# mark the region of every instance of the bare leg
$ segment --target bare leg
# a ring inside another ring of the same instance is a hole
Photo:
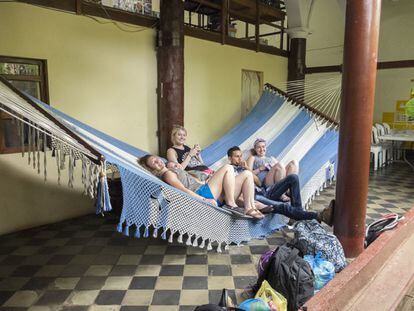
[[[236,176],[235,181],[235,199],[237,199],[241,196],[243,197],[243,201],[246,208],[247,205],[249,208],[254,207],[254,183],[253,174],[249,171],[246,170]]]
[[[286,170],[279,162],[277,163],[276,163],[268,173],[266,176],[265,181],[265,185],[268,186],[272,185],[277,182],[284,178],[286,175]]]
[[[295,174],[298,175],[299,171],[299,165],[298,161],[294,160],[292,160],[287,164],[285,170],[286,168],[286,176],[291,174]]]
[[[235,197],[234,195],[235,191],[235,181],[234,170],[231,165],[225,165],[215,172],[213,176],[209,179],[208,184],[213,195],[216,199],[220,197],[224,191],[224,199],[227,204],[231,206],[236,206]]]

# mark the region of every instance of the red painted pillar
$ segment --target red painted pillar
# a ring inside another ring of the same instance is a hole
[[[336,192],[336,207],[334,223],[334,232],[341,242],[347,257],[356,257],[364,250],[365,221],[368,187],[371,135],[373,115],[375,87],[381,0],[347,0],[342,85],[342,90],[340,124],[338,169]]]
[[[159,151],[160,155],[165,155],[167,148],[171,145],[170,138],[171,131],[174,124],[183,125],[184,121],[184,6],[182,0],[161,0],[160,5],[160,21],[158,33],[158,48],[157,53],[158,75],[158,123]]]

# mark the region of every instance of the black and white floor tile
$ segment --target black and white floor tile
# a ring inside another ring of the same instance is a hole
[[[152,310],[194,310],[195,305],[218,302],[222,288],[228,288],[234,300],[241,301],[243,289],[256,281],[256,265],[263,252],[285,242],[285,236],[280,231],[263,240],[255,240],[242,247],[231,246],[229,250],[221,254],[183,245],[169,243],[160,239],[136,239],[126,237],[115,231],[116,220],[89,215],[84,217],[14,233],[0,237],[0,311],[10,310],[51,311],[64,310],[79,311]],[[391,212],[403,213],[414,205],[413,189],[414,185],[413,173],[404,164],[394,164],[370,175],[370,179],[367,223],[384,214]],[[311,207],[318,210],[326,206],[333,197],[335,191],[333,186],[317,197]]]

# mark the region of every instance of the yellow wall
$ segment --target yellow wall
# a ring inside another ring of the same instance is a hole
[[[306,63],[308,67],[342,64],[345,21],[345,9],[339,5],[338,1],[326,0],[317,0],[315,4],[310,24],[312,33],[307,40],[307,56]],[[381,13],[378,61],[392,61],[414,59],[414,41],[411,34],[414,27],[414,0],[401,0],[399,1],[382,1]],[[413,83],[409,80],[414,78],[414,68],[406,68],[404,69],[394,69],[378,70],[377,75],[374,116],[374,122],[381,122],[383,112],[394,111],[396,100],[407,99]]]
[[[77,165],[75,176],[76,184],[74,190],[68,187],[68,177],[67,170],[62,171],[61,183],[60,187],[57,182],[57,174],[55,160],[48,152],[47,167],[47,181],[44,183],[43,168],[42,164],[42,174],[38,175],[34,169],[27,164],[27,156],[23,158],[13,155],[0,155],[0,234],[14,231],[58,221],[94,212],[93,201],[82,194],[83,190],[79,182],[81,174],[80,169],[80,165]],[[41,163],[43,163],[43,154],[42,159]]]
[[[156,125],[156,58],[154,50],[154,41],[155,31],[147,28],[140,32],[133,33],[121,31],[112,24],[101,24],[86,17],[44,9],[24,4],[9,3],[0,3],[0,55],[28,57],[47,59],[48,65],[50,100],[53,106],[85,122],[122,140],[147,150],[155,151],[157,144],[155,139]],[[137,29],[128,27],[120,25],[128,30]]]
[[[198,142],[202,147],[210,144],[225,133],[240,121],[241,115],[241,73],[243,69],[264,72],[264,82],[274,83],[287,80],[287,58],[261,53],[193,38],[185,37],[185,124],[189,134],[189,144]]]
[[[137,32],[125,32],[110,24],[101,24],[87,17],[64,13],[19,3],[0,3],[0,55],[46,59],[48,63],[50,101],[53,106],[84,122],[117,138],[150,152],[157,152],[157,119],[155,30],[119,25],[125,29],[144,30]],[[187,37],[185,41],[185,123],[189,131],[189,142],[198,142],[204,146],[208,145],[240,121],[241,97],[241,69],[263,71],[265,83],[285,80],[287,75],[287,59]],[[50,160],[50,181],[46,184],[25,163],[18,155],[0,155],[0,234],[93,212],[93,202],[82,196],[80,192],[56,186],[55,169]]]

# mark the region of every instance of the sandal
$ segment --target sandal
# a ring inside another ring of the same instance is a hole
[[[251,208],[245,211],[245,215],[247,215],[253,217],[255,219],[259,220],[264,218],[265,216],[258,210],[254,208]]]
[[[264,207],[257,210],[259,211],[263,214],[268,214],[272,213],[274,209],[273,206],[269,205],[268,205]]]
[[[247,215],[246,215],[244,211],[245,211],[244,208],[238,207],[239,206],[234,206],[226,205],[226,204],[221,207],[229,211],[235,216],[243,218],[248,218],[250,219],[254,217]]]

